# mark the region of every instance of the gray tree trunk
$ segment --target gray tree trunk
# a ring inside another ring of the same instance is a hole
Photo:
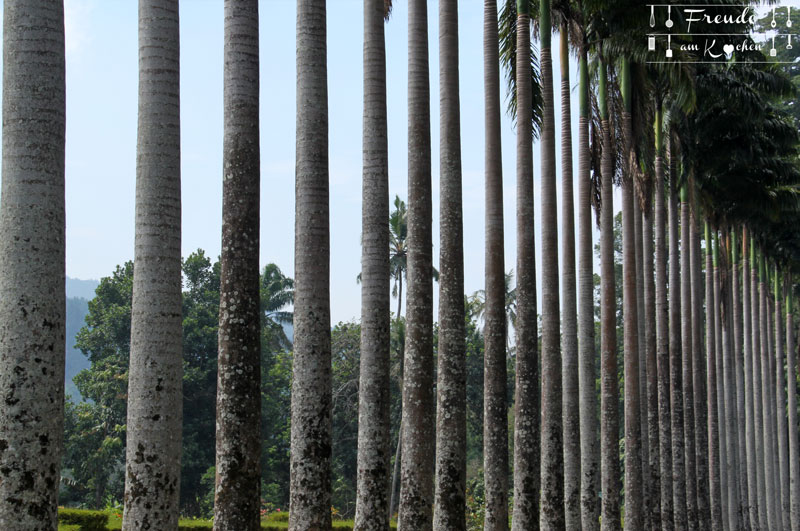
[[[694,357],[692,338],[691,264],[690,260],[691,234],[689,205],[686,188],[681,191],[681,251],[680,255],[681,269],[681,308],[682,370],[684,422],[687,518],[689,529],[694,530],[699,528],[698,510],[695,423],[694,406],[694,387],[693,383]]]
[[[684,431],[684,404],[682,378],[681,308],[680,253],[679,249],[678,206],[679,201],[675,183],[677,176],[675,169],[675,162],[670,152],[669,240],[669,341],[670,363],[670,398],[671,402],[672,460],[673,467],[672,474],[673,492],[674,526],[675,530],[686,530],[688,525],[687,515],[686,462]]]
[[[562,221],[562,245],[563,263],[561,275],[563,307],[562,320],[563,327],[562,342],[562,393],[564,488],[564,508],[566,529],[581,529],[581,472],[580,405],[578,354],[574,213],[573,188],[571,110],[569,66],[569,55],[568,26],[561,23],[560,30],[561,113]]]
[[[771,405],[774,401],[774,392],[771,386],[770,370],[771,366],[770,361],[769,335],[767,293],[764,278],[765,274],[763,255],[759,259],[759,289],[760,307],[759,311],[760,323],[761,355],[761,373],[763,420],[764,473],[766,492],[766,509],[768,530],[777,529],[778,516],[775,512],[776,506],[774,501],[776,493],[774,489],[774,471]]]
[[[128,396],[124,530],[177,528],[180,479],[182,409],[182,329],[181,284],[181,209],[179,59],[179,16],[177,0],[141,0],[139,4],[139,99],[136,196],[136,225]]]
[[[660,513],[662,531],[671,531],[674,527],[674,519],[671,417],[670,392],[669,307],[667,299],[667,257],[664,164],[663,150],[659,150],[656,155],[655,166],[656,183],[655,189],[655,296],[656,356],[658,379],[659,461]],[[658,131],[661,135],[661,115],[659,111]]]
[[[602,114],[606,110],[601,107],[603,146],[601,166],[602,170],[600,231],[601,305],[601,490],[601,527],[603,531],[614,531],[621,528],[620,491],[619,435],[619,387],[617,371],[616,338],[616,312],[614,262],[613,207],[613,159],[615,155],[611,148],[611,131],[608,114]],[[599,74],[601,86],[600,91],[604,92],[608,66],[601,62]]]
[[[731,313],[732,317],[733,351],[732,365],[734,373],[735,401],[736,453],[736,467],[738,483],[737,506],[739,513],[740,526],[744,529],[749,529],[750,519],[749,511],[746,466],[745,407],[743,372],[743,343],[741,291],[740,286],[739,255],[737,232],[733,227],[729,232],[733,257],[731,264],[731,286],[732,304]]]
[[[297,83],[295,251],[294,350],[291,422],[290,529],[329,529],[331,525],[331,414],[330,265],[327,66],[326,55],[326,0],[297,0]]]
[[[260,182],[259,129],[259,46],[258,4],[257,0],[225,0],[225,63],[224,88],[225,118],[223,148],[223,208],[220,295],[216,429],[216,472],[214,514],[214,527],[218,530],[236,529],[255,530],[260,529],[260,409],[260,354],[259,231]]]
[[[639,366],[640,360],[638,341],[639,337],[637,284],[635,219],[637,214],[634,204],[634,178],[632,172],[625,166],[623,170],[622,195],[623,300],[624,338],[624,424],[625,442],[624,475],[625,503],[625,529],[644,529],[644,495],[642,475],[642,430],[640,407],[641,401],[639,380],[640,376]],[[624,143],[623,152],[626,161],[633,157],[632,150],[633,134],[631,112],[627,109],[622,113]]]
[[[427,3],[423,0],[411,0],[409,4],[408,61],[408,162],[409,166],[408,243],[408,270],[407,319],[402,408],[402,438],[401,489],[398,524],[403,529],[425,531],[431,529],[434,498],[434,439],[435,422],[434,413],[432,332],[433,334],[432,239],[430,104]]]
[[[749,250],[751,244],[747,231],[743,228],[742,249],[743,262],[742,271],[742,285],[744,373],[745,415],[745,425],[746,439],[745,443],[747,484],[748,490],[748,511],[750,527],[753,531],[760,530],[758,515],[758,488],[756,468],[757,464],[754,421],[755,421],[754,402],[753,359],[752,330],[752,316]]]
[[[724,303],[721,288],[719,257],[719,243],[717,233],[715,228],[714,238],[715,254],[715,261],[713,275],[715,305],[712,309],[715,340],[715,368],[717,376],[716,395],[716,403],[710,407],[716,407],[719,424],[719,446],[720,494],[722,521],[722,526],[725,531],[730,528],[728,490],[728,473],[726,428],[724,372],[723,360],[722,312],[721,308]]]
[[[724,397],[726,458],[729,528],[737,530],[741,528],[740,495],[738,475],[738,441],[736,417],[736,399],[735,380],[733,364],[732,306],[730,264],[730,241],[728,237],[728,230],[723,230],[723,241],[728,242],[727,247],[723,247],[726,253],[720,269],[721,280],[722,302],[722,362],[724,385]],[[726,265],[723,273],[722,264]]]
[[[773,499],[775,519],[774,524],[779,530],[782,526],[780,480],[777,419],[777,410],[775,398],[776,394],[776,371],[775,348],[776,344],[774,318],[775,312],[773,300],[770,294],[770,282],[769,265],[766,265],[765,287],[767,291],[767,329],[769,360],[769,392],[771,424],[770,430],[772,465],[772,486],[774,494]]]
[[[506,347],[504,232],[501,132],[498,27],[497,0],[484,0],[484,64],[485,146],[486,224],[485,286],[486,302],[484,336],[484,475],[485,497],[484,531],[506,531],[508,527],[508,424]]]
[[[3,65],[2,188],[0,198],[0,388],[4,401],[0,414],[0,528],[11,531],[35,529],[56,531],[57,525],[57,506],[63,434],[65,333],[65,64],[63,1],[6,0],[4,4]]]
[[[764,422],[764,414],[762,398],[761,353],[760,298],[758,279],[759,273],[758,263],[756,259],[755,242],[751,240],[750,258],[751,262],[751,312],[752,334],[753,382],[754,418],[756,466],[757,498],[759,529],[768,529],[768,514],[766,508],[766,485],[764,473],[765,469],[765,453],[763,428]]]
[[[779,465],[779,489],[781,501],[780,512],[782,519],[782,528],[787,531],[791,528],[789,495],[790,493],[789,477],[788,434],[786,412],[786,380],[784,373],[785,360],[783,349],[784,345],[782,331],[784,324],[782,312],[781,295],[779,291],[779,270],[775,265],[774,293],[775,297],[774,308],[775,350],[775,379],[777,422],[777,442]]]
[[[589,138],[589,127],[590,117],[587,50],[582,48],[580,60],[580,99],[578,192],[578,324],[580,408],[581,468],[581,524],[583,531],[598,531],[600,511],[598,493],[600,489],[599,458],[599,443],[597,429],[598,406],[596,393],[594,301],[592,239],[592,187],[590,171],[591,157]]]
[[[543,101],[541,137],[541,200],[542,314],[541,403],[541,464],[540,493],[540,528],[545,529],[563,529],[565,525],[564,486],[564,454],[562,418],[562,383],[560,321],[558,234],[558,215],[556,191],[556,160],[554,104],[551,44],[550,0],[540,0],[540,77]],[[520,48],[519,55],[527,56]]]
[[[693,374],[696,449],[698,514],[699,529],[706,531],[710,528],[709,475],[708,452],[706,376],[702,334],[703,328],[703,302],[700,239],[696,203],[692,200],[690,212],[690,275],[691,279]]]
[[[644,500],[652,499],[649,463],[649,442],[648,419],[649,414],[647,386],[647,359],[648,353],[645,338],[645,320],[643,254],[643,237],[642,214],[640,202],[641,191],[638,184],[634,183],[633,203],[634,211],[635,272],[636,276],[636,300],[638,333],[637,340],[639,359],[639,379],[640,433],[642,468],[642,491]],[[643,501],[643,519],[647,527],[651,517],[649,508]]]
[[[459,95],[458,68],[458,15],[457,0],[439,0],[440,131],[440,243],[439,322],[436,439],[436,471],[434,517],[434,529],[466,530],[465,510],[466,456],[466,364],[465,339],[464,274]]]
[[[539,399],[538,342],[536,296],[534,209],[531,104],[532,92],[529,56],[525,53],[518,53],[516,67],[517,99],[517,209],[516,214],[517,240],[517,316],[515,333],[516,339],[516,383],[514,439],[514,501],[512,523],[512,531],[535,531],[539,529],[539,428],[540,418]],[[517,50],[530,50],[530,16],[526,13],[519,13],[517,20]]]
[[[356,511],[354,529],[368,531],[386,530],[389,524],[389,476],[391,452],[390,433],[390,274],[388,248],[390,243],[387,120],[385,39],[384,34],[384,17],[385,9],[383,0],[364,0],[364,41],[363,64],[364,72],[362,212],[361,307],[361,349],[359,383],[358,456]]]
[[[798,439],[797,401],[796,384],[796,356],[795,351],[792,297],[793,279],[791,273],[785,276],[786,296],[786,317],[785,321],[786,333],[787,365],[788,387],[787,385],[788,423],[789,477],[790,481],[789,488],[791,531],[800,531],[800,445]]]
[[[658,368],[656,341],[656,305],[654,273],[653,209],[653,205],[650,201],[643,215],[643,245],[644,307],[646,362],[647,429],[649,490],[647,495],[650,502],[645,506],[647,529],[658,529],[661,525],[661,493],[659,421]]]
[[[715,321],[716,309],[719,305],[717,298],[719,289],[715,281],[714,253],[712,248],[714,244],[708,223],[706,223],[706,275],[705,280],[707,313],[706,318],[706,352],[707,374],[708,432],[708,449],[710,500],[710,515],[711,527],[713,531],[723,531],[723,522],[721,480],[720,441],[719,411],[717,405],[717,392],[719,385],[719,379],[716,368],[716,342]]]

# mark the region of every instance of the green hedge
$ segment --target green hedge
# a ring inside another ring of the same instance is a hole
[[[76,526],[81,531],[106,531],[108,520],[108,514],[101,511],[95,511],[75,509],[60,508],[58,513],[59,517],[59,523],[66,527],[67,526],[71,527]]]

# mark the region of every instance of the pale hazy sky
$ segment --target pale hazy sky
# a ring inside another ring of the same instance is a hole
[[[137,84],[137,2],[133,0],[66,0],[67,92],[67,274],[72,277],[98,279],[133,257]],[[220,252],[222,139],[223,0],[181,0],[181,56],[183,257],[201,247],[214,259]],[[330,135],[331,243],[331,302],[333,323],[360,317],[360,291],[355,279],[360,270],[362,66],[362,2],[358,0],[329,0],[328,5],[328,51]],[[261,39],[261,265],[275,261],[287,275],[293,276],[295,88],[295,2],[291,0],[260,1]],[[459,26],[465,252],[465,292],[472,293],[484,286],[484,128],[482,42],[482,1],[460,2]],[[390,194],[407,198],[407,5],[399,0],[386,27],[388,91]],[[434,217],[434,260],[438,263],[438,2],[429,2]],[[506,221],[506,269],[515,269],[515,138],[511,122],[505,115],[502,127]],[[536,211],[536,227],[539,223],[539,143],[534,144]],[[555,56],[555,109],[560,109],[558,60]],[[573,97],[573,131],[577,133],[577,97]],[[573,96],[577,78],[572,63]]]

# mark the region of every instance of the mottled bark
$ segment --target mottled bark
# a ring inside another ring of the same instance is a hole
[[[785,278],[786,294],[786,316],[785,320],[786,334],[787,364],[787,377],[789,385],[787,386],[788,432],[790,514],[791,531],[800,531],[800,447],[798,439],[797,399],[796,386],[796,360],[793,317],[793,278],[790,272]]]
[[[534,531],[539,529],[539,432],[540,416],[539,401],[538,334],[537,329],[534,212],[531,106],[532,92],[529,57],[524,53],[518,53],[516,68],[517,99],[517,200],[516,215],[517,237],[517,317],[515,330],[516,342],[516,383],[514,441],[514,501],[512,523],[512,531]],[[517,50],[530,50],[530,16],[525,3],[521,1],[517,21]]]
[[[295,243],[294,352],[291,418],[290,529],[328,529],[331,525],[331,384],[329,181],[328,150],[328,108],[326,42],[326,0],[298,0],[296,26],[297,97]]]
[[[692,202],[690,217],[690,232],[691,302],[694,404],[696,448],[698,521],[700,530],[710,530],[709,472],[708,453],[706,373],[702,336],[704,323],[700,239],[698,224],[696,203]]]
[[[684,187],[681,191],[681,218],[680,231],[681,243],[680,250],[681,280],[680,284],[681,294],[681,309],[682,371],[684,421],[685,455],[685,473],[687,512],[687,522],[691,530],[699,529],[697,485],[696,451],[694,399],[694,359],[692,336],[691,264],[690,259],[691,236],[690,215],[687,191]]]
[[[706,254],[706,269],[705,286],[707,315],[706,326],[707,399],[708,407],[708,442],[707,451],[709,466],[710,519],[712,531],[723,531],[723,526],[721,482],[720,476],[721,471],[719,438],[720,434],[719,415],[717,404],[717,392],[719,380],[716,368],[716,349],[715,316],[718,305],[717,297],[719,291],[715,282],[714,268],[715,256],[712,248],[714,244],[708,222],[705,226]]]
[[[756,469],[756,450],[754,420],[755,422],[754,401],[753,361],[752,328],[752,316],[749,248],[751,244],[747,231],[743,228],[742,247],[743,264],[742,269],[742,285],[744,373],[745,415],[745,425],[746,439],[745,443],[747,484],[748,488],[748,511],[750,528],[754,531],[760,530],[758,516],[758,487]]]
[[[485,185],[486,189],[485,276],[484,377],[484,424],[483,428],[485,504],[484,531],[507,531],[508,525],[508,431],[506,344],[504,231],[501,132],[498,27],[497,0],[484,0],[484,93],[485,115]]]
[[[722,313],[721,307],[724,303],[721,288],[721,283],[719,263],[719,244],[717,231],[714,230],[714,265],[713,276],[715,305],[712,309],[715,340],[715,367],[717,379],[715,403],[710,407],[716,407],[719,424],[719,452],[718,456],[720,475],[720,494],[722,521],[723,529],[729,530],[728,493],[728,481],[727,444],[726,440],[727,432],[726,426],[725,401],[724,370],[722,358],[723,354]]]
[[[603,531],[613,531],[621,528],[620,489],[619,438],[619,388],[617,372],[616,343],[616,314],[613,233],[613,153],[611,147],[611,131],[608,117],[607,98],[607,65],[601,61],[598,76],[599,89],[598,102],[600,108],[603,142],[601,169],[600,261],[601,275],[601,440],[601,522]]]
[[[642,486],[643,500],[653,499],[649,465],[649,438],[648,421],[649,413],[647,387],[647,346],[645,340],[645,323],[643,253],[643,241],[642,212],[639,199],[641,195],[639,184],[634,184],[633,202],[635,257],[636,292],[637,323],[638,327],[637,341],[639,358],[639,383],[640,429],[642,472]],[[645,501],[643,505],[643,520],[648,527],[651,516],[650,510]]]
[[[364,0],[364,92],[362,154],[363,165],[362,188],[361,327],[361,351],[359,380],[358,461],[356,511],[354,529],[384,531],[389,526],[389,476],[391,452],[390,433],[390,279],[389,256],[386,251],[390,243],[388,163],[385,44],[384,31],[384,2],[380,0]]]
[[[651,201],[643,214],[643,244],[642,249],[644,285],[644,309],[646,364],[647,432],[648,460],[648,487],[645,520],[648,529],[657,529],[661,526],[660,459],[659,435],[658,368],[656,342],[656,305],[654,275],[653,209]]]
[[[775,356],[776,432],[779,467],[779,488],[781,504],[779,508],[779,514],[781,514],[781,523],[784,530],[789,530],[791,526],[789,494],[790,494],[789,475],[788,435],[786,412],[786,380],[784,372],[785,363],[784,352],[783,331],[784,323],[782,312],[781,295],[779,285],[779,270],[776,264],[774,271],[774,323],[775,337],[774,348]]]
[[[440,250],[438,366],[436,425],[436,468],[434,522],[434,529],[465,530],[466,436],[466,368],[464,290],[463,227],[461,179],[461,148],[458,71],[458,19],[457,0],[439,0],[440,130]]]
[[[587,50],[583,48],[580,55],[579,86],[580,116],[579,123],[578,211],[578,312],[579,382],[581,481],[581,528],[585,531],[599,531],[600,501],[598,495],[600,488],[599,459],[599,443],[597,429],[598,406],[596,393],[594,299],[592,240],[592,191],[590,170],[591,156],[589,137],[590,110]]]
[[[581,488],[580,406],[578,354],[577,316],[575,253],[575,233],[573,187],[571,111],[570,91],[568,26],[561,23],[560,30],[561,111],[561,150],[562,204],[561,225],[563,259],[561,272],[562,304],[562,408],[563,426],[564,522],[567,529],[581,529],[581,523]]]
[[[63,1],[6,0],[4,4],[3,57],[2,189],[0,196],[0,392],[4,398],[0,414],[0,528],[11,531],[34,529],[55,531],[57,527],[57,506],[63,433],[65,331],[65,65]]]
[[[758,268],[755,242],[751,241],[750,253],[751,269],[751,308],[752,342],[754,405],[755,452],[757,461],[756,466],[757,497],[759,529],[766,529],[768,524],[766,505],[765,458],[764,437],[763,431],[764,419],[762,396],[761,355],[760,296],[758,282]]]
[[[771,366],[770,359],[768,315],[769,311],[767,301],[767,287],[765,283],[765,273],[764,256],[759,255],[759,305],[761,352],[761,373],[763,420],[764,474],[766,491],[766,509],[768,530],[777,528],[778,516],[775,512],[776,506],[774,502],[775,496],[780,494],[774,491],[774,473],[772,417],[771,413],[774,400],[774,392],[771,386],[770,370]]]
[[[662,531],[670,531],[674,528],[673,501],[672,437],[671,432],[669,322],[669,308],[667,298],[667,258],[665,192],[662,122],[662,110],[659,102],[656,118],[656,131],[657,147],[655,163],[655,174],[656,178],[654,203],[655,231],[655,305],[656,349],[658,400],[660,517]]]
[[[681,350],[681,307],[680,262],[678,216],[678,195],[675,183],[677,176],[674,158],[670,152],[669,238],[669,341],[670,363],[670,390],[672,446],[672,469],[674,526],[675,530],[686,530],[687,524],[686,462],[684,432],[684,405],[682,379]]]
[[[225,0],[225,35],[223,173],[223,196],[216,426],[216,475],[214,509],[214,528],[220,530],[234,529],[255,530],[260,528],[260,383],[260,354],[259,233],[260,180],[259,133],[259,103],[258,4],[256,0]]]
[[[139,4],[139,105],[137,151],[136,218],[133,294],[131,320],[131,344],[128,392],[126,470],[123,529],[173,529],[177,527],[181,452],[182,398],[181,222],[179,64],[179,17],[177,0],[141,0]]]
[[[430,88],[429,84],[427,3],[422,0],[411,0],[409,4],[408,65],[408,177],[409,202],[408,207],[408,270],[407,319],[402,409],[402,450],[399,524],[403,529],[424,531],[431,529],[434,488],[434,418],[432,324],[433,319],[432,254],[431,155],[430,126]]]
[[[622,113],[623,135],[622,225],[623,279],[624,359],[624,423],[625,445],[624,463],[625,529],[644,529],[644,495],[642,469],[642,429],[640,409],[641,400],[640,375],[639,332],[637,300],[636,247],[635,220],[637,213],[634,204],[634,178],[632,169],[626,165],[635,163],[633,151],[633,132],[631,112],[631,98],[630,61],[623,57],[621,75],[621,89],[625,108]]]

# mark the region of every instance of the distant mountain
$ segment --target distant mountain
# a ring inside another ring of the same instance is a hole
[[[66,344],[65,391],[67,395],[71,395],[75,401],[82,400],[81,396],[73,382],[73,378],[82,370],[91,367],[88,359],[79,349],[75,348],[76,335],[85,324],[85,318],[88,313],[88,301],[94,298],[95,290],[100,283],[95,280],[83,280],[66,277]]]

